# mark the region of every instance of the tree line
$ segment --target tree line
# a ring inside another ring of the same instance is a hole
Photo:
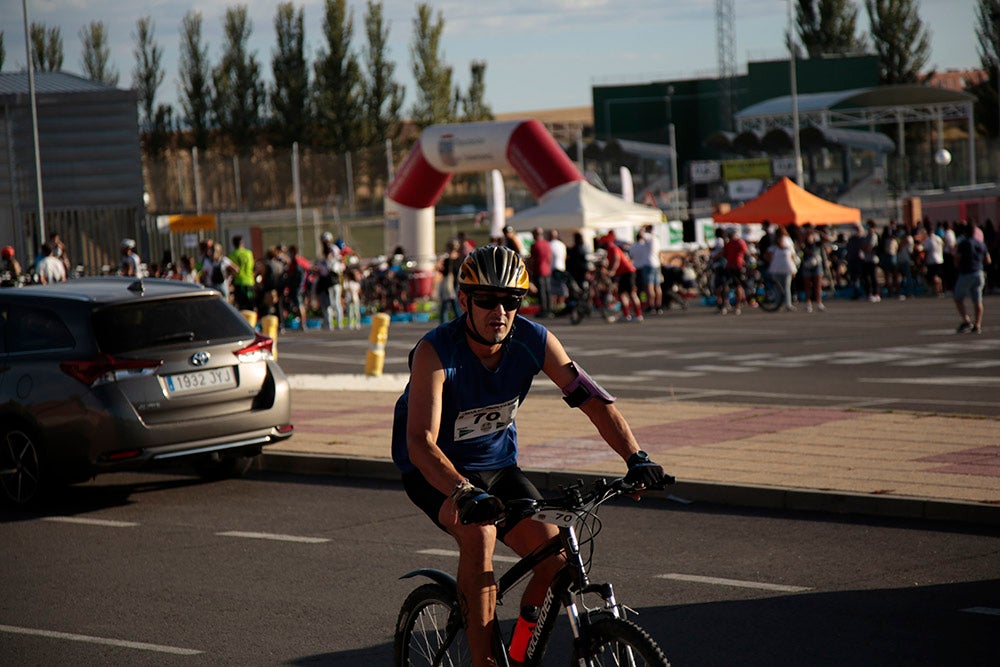
[[[345,0],[324,0],[323,45],[310,64],[306,56],[303,10],[289,1],[277,4],[274,20],[276,43],[271,57],[272,85],[263,84],[261,62],[247,49],[253,28],[245,5],[230,6],[225,13],[222,55],[212,64],[202,34],[202,13],[190,10],[182,19],[178,78],[180,110],[156,102],[157,92],[164,80],[163,49],[156,41],[154,24],[148,16],[138,19],[133,34],[135,62],[131,85],[138,91],[140,119],[147,155],[156,156],[180,138],[182,147],[215,148],[242,155],[258,144],[287,147],[295,142],[318,149],[342,152],[379,144],[398,135],[402,120],[403,87],[395,80],[396,65],[387,57],[389,34],[381,1],[367,0],[363,20],[365,43],[360,50],[353,49],[354,17]],[[801,57],[874,52],[878,58],[881,84],[922,83],[930,54],[930,32],[919,17],[919,0],[861,0],[871,27],[867,35],[858,33],[858,0],[795,0],[795,36],[787,35]],[[413,21],[413,35],[409,50],[416,89],[408,117],[419,129],[435,123],[493,118],[485,96],[485,61],[471,62],[471,83],[465,92],[452,85],[452,69],[444,59],[441,42],[445,24],[441,11],[435,16],[429,3],[418,3]],[[976,117],[979,131],[994,137],[1000,132],[1000,0],[977,0],[975,33],[981,67],[989,78],[968,88],[977,99]],[[83,53],[81,61],[86,77],[116,86],[120,76],[109,63],[108,35],[101,21],[93,21],[79,32]],[[38,71],[60,70],[64,60],[60,30],[33,23],[30,28],[32,62]],[[0,31],[0,69],[4,59],[3,35]]]
[[[148,16],[139,18],[131,35],[135,60],[130,83],[137,92],[144,151],[148,157],[157,157],[170,148],[212,148],[225,154],[246,155],[259,146],[287,148],[295,143],[321,151],[348,152],[397,138],[403,123],[404,87],[396,81],[396,64],[388,58],[389,30],[381,1],[367,0],[363,23],[364,45],[354,49],[354,14],[346,0],[325,0],[322,25],[322,44],[311,63],[305,51],[304,9],[289,1],[278,4],[273,18],[276,38],[270,61],[273,83],[265,84],[261,60],[248,48],[254,28],[245,4],[232,5],[225,10],[220,57],[212,63],[204,37],[202,13],[191,9],[182,18],[178,65],[179,109],[157,102],[157,94],[165,79],[163,48],[156,39],[154,21]],[[465,92],[453,84],[453,70],[442,53],[443,15],[424,2],[417,5],[409,51],[417,90],[407,118],[419,128],[437,123],[493,119],[485,97],[485,61],[471,62],[471,83]],[[109,64],[108,34],[102,21],[93,21],[79,33],[83,49],[81,63],[85,77],[113,86],[118,85],[119,73]],[[64,58],[61,30],[32,22],[29,36],[34,69],[41,72],[61,70]],[[4,59],[3,36],[0,32],[0,69]]]

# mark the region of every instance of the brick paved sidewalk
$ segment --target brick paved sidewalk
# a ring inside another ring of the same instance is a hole
[[[929,515],[1000,524],[1000,419],[815,408],[782,408],[658,400],[623,400],[618,403],[644,449],[679,480],[675,494],[738,504],[787,506],[789,494],[800,494],[797,504],[877,514]],[[389,386],[377,391],[341,391],[293,388],[293,420],[297,434],[290,440],[267,449],[271,455],[298,454],[344,461],[383,467],[379,476],[391,476],[389,444],[393,405],[400,391]],[[540,392],[529,397],[517,414],[522,467],[527,470],[584,475],[622,474],[624,466],[581,412],[568,408],[557,395]],[[757,491],[756,501],[746,494]]]

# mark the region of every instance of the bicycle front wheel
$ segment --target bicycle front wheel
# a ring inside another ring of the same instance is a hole
[[[628,620],[608,616],[593,620],[589,623],[583,645],[574,650],[574,664],[586,665],[590,667],[615,666],[641,667],[647,665],[654,665],[660,667],[669,667],[669,663],[663,652],[651,637],[639,626]]]
[[[764,286],[762,292],[759,296],[759,305],[762,310],[769,312],[777,311],[781,305],[782,301],[782,295],[775,288],[768,286]]]
[[[394,643],[394,664],[398,667],[423,666],[462,667],[471,665],[471,656],[462,624],[460,610],[452,592],[437,584],[424,584],[410,593],[402,605],[397,622]]]

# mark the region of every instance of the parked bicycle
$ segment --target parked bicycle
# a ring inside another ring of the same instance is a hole
[[[670,666],[658,644],[641,627],[626,617],[627,608],[617,600],[610,583],[592,583],[588,576],[593,557],[595,540],[602,526],[597,513],[599,506],[619,496],[633,494],[636,490],[621,477],[610,482],[602,479],[586,490],[582,481],[565,487],[559,497],[539,501],[528,499],[506,503],[506,517],[527,518],[557,525],[560,533],[548,543],[515,563],[497,582],[497,605],[523,579],[530,575],[533,568],[551,556],[562,552],[567,564],[552,581],[538,613],[538,621],[527,644],[523,665],[540,665],[555,627],[560,605],[566,610],[572,637],[572,664],[590,667],[605,665],[647,665]],[[471,660],[458,601],[457,582],[451,574],[435,569],[419,569],[403,575],[403,579],[423,576],[431,580],[412,591],[404,601],[397,620],[394,644],[395,666],[466,666]],[[507,649],[510,641],[497,622],[493,639],[495,655],[499,665],[510,665]]]

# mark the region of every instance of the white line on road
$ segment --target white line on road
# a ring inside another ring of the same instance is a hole
[[[1000,377],[974,376],[943,376],[939,377],[888,378],[858,378],[859,382],[891,384],[907,384],[926,385],[930,384],[950,386],[956,385],[971,386],[1000,386]]]
[[[190,649],[123,640],[97,637],[61,632],[4,625],[0,625],[0,632],[36,636],[113,646],[178,655],[196,655],[202,653],[202,651]]]
[[[959,611],[970,613],[980,614],[985,615],[1000,616],[1000,609],[996,608],[982,607],[973,607],[969,608],[962,609]]]
[[[323,538],[300,536],[255,532],[233,531],[216,533],[216,535],[221,536],[269,540],[291,542],[317,544],[332,541],[327,538]]]
[[[45,521],[78,524],[111,527],[131,527],[138,526],[138,523],[132,522],[100,519],[80,517],[58,516],[45,517],[41,520]]]
[[[425,550],[418,550],[418,554],[426,555],[452,557],[459,557],[459,552],[454,550],[432,549],[427,549]],[[521,559],[517,557],[494,555],[494,561],[513,563],[517,562]]]
[[[775,584],[762,582],[746,581],[704,576],[675,573],[657,575],[656,578],[717,585],[758,589],[782,592],[805,592],[813,589],[806,587]]]

